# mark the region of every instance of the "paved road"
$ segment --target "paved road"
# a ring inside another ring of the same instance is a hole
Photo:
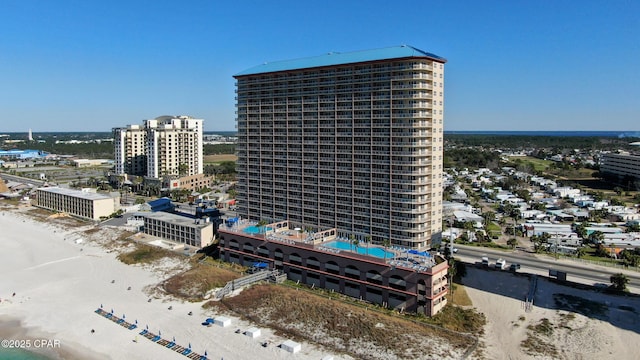
[[[20,183],[24,183],[39,187],[40,187],[44,186],[45,182],[46,181],[37,180],[30,178],[23,177],[19,176],[2,173],[0,176],[3,179]]]
[[[480,262],[483,256],[487,256],[490,262],[490,266],[493,266],[498,258],[504,258],[507,262],[507,266],[513,263],[517,263],[521,264],[521,272],[531,273],[548,276],[550,269],[566,272],[568,281],[592,285],[597,284],[603,284],[610,285],[610,275],[622,272],[629,277],[630,281],[628,287],[633,293],[640,293],[640,273],[634,271],[615,268],[605,266],[588,264],[565,259],[555,259],[550,257],[537,255],[520,251],[503,251],[486,248],[460,245],[456,244],[459,252],[454,256],[465,262],[473,264]]]

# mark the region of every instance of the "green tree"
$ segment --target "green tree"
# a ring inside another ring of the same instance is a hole
[[[630,280],[626,275],[622,273],[617,273],[619,274],[615,274],[611,275],[610,280],[613,289],[619,291],[626,291],[627,289],[627,284],[628,284]]]
[[[187,174],[189,168],[188,164],[182,163],[178,165],[178,173],[180,177],[181,177]]]
[[[259,220],[261,221],[258,221],[257,225],[259,229],[259,233],[262,234],[266,233],[265,232],[265,227],[268,223],[268,222],[264,220]]]
[[[384,247],[385,252],[384,255],[384,259],[386,263],[387,250],[390,245],[391,247],[391,241],[388,239],[384,239],[383,238],[382,243]]]
[[[512,249],[514,249],[518,243],[517,239],[515,238],[511,238],[507,240],[507,245],[512,247]]]
[[[604,239],[604,233],[600,231],[596,230],[597,231],[593,231],[588,237],[589,241],[593,244],[600,244]]]
[[[490,223],[494,221],[496,216],[496,213],[492,211],[487,211],[482,213],[483,223],[486,228]]]

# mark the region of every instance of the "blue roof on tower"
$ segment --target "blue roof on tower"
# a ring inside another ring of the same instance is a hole
[[[399,46],[369,50],[350,52],[345,53],[331,52],[325,55],[298,59],[272,62],[267,62],[235,74],[234,77],[291,70],[295,70],[336,65],[402,58],[409,58],[413,57],[424,58],[429,58],[444,63],[446,59],[430,53],[428,53],[408,45],[403,45]]]

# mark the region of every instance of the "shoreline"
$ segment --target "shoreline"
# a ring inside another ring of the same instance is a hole
[[[0,323],[11,330],[0,330],[4,336],[22,339],[36,339],[59,340],[61,345],[53,355],[48,351],[45,356],[63,359],[183,359],[187,357],[147,339],[139,334],[145,328],[169,341],[176,338],[176,344],[186,348],[191,344],[193,352],[202,355],[207,352],[210,359],[227,358],[239,360],[261,358],[276,359],[290,359],[292,355],[299,360],[319,359],[330,354],[336,360],[351,360],[350,355],[336,354],[313,343],[302,342],[302,350],[293,355],[277,345],[287,341],[268,328],[260,328],[262,334],[255,339],[241,334],[255,325],[238,318],[231,318],[231,325],[207,327],[200,324],[207,318],[219,316],[213,310],[203,309],[201,303],[189,303],[154,290],[157,285],[184,263],[161,262],[149,266],[127,265],[117,260],[118,251],[108,247],[109,240],[120,235],[114,228],[101,227],[95,232],[93,224],[63,225],[59,222],[35,219],[21,212],[30,210],[3,207],[0,226],[4,234],[0,247],[0,312]],[[113,308],[114,315],[132,324],[137,321],[138,329],[129,330],[94,312],[103,305],[107,312]],[[261,345],[265,342],[272,344],[266,348]]]
[[[55,336],[30,327],[25,327],[21,319],[5,315],[0,315],[0,339],[21,340],[29,341],[29,344],[23,343],[21,348],[12,348],[14,349],[46,358],[52,360],[75,359],[108,359],[108,357],[97,354],[92,354],[91,350],[83,347],[79,344],[67,344],[63,347],[50,342]],[[12,350],[7,348],[2,348],[5,350]]]

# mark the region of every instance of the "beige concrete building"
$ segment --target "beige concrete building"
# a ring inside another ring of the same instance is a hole
[[[55,187],[46,187],[36,189],[35,206],[54,211],[63,212],[78,217],[93,220],[98,220],[110,216],[119,209],[119,196],[110,196],[84,190],[77,190]]]
[[[202,138],[203,128],[203,120],[184,116],[164,116],[151,120],[145,120],[145,126],[147,133],[147,177],[157,178],[166,175],[193,175],[203,173],[203,142]]]
[[[163,212],[155,212],[151,213],[139,213],[144,219],[143,232],[146,234],[179,243],[200,248],[210,245],[214,239],[214,224],[204,219],[192,219],[187,217]]]
[[[215,181],[215,176],[211,175],[199,174],[195,174],[197,175],[184,176],[170,182],[170,186],[167,188],[171,189],[176,188],[189,190],[194,191],[198,191],[204,188],[211,188]],[[172,186],[176,184],[178,186]]]
[[[150,178],[159,178],[166,175],[193,175],[203,173],[203,120],[184,116],[163,116],[144,121],[144,125],[130,125],[126,127],[113,129],[114,141],[115,171],[117,175],[125,174],[146,176]]]
[[[341,236],[354,236],[361,241],[368,239],[379,242],[389,239],[394,244],[419,249],[427,247],[441,236],[442,210],[442,176],[444,100],[444,69],[445,59],[409,46],[345,53],[331,53],[322,56],[262,64],[236,74],[237,88],[238,213],[247,219],[273,221],[288,220],[300,227],[336,228]]]
[[[114,141],[115,174],[120,175],[125,174],[142,176],[146,174],[146,131],[141,125],[129,125],[126,127],[113,129]]]

